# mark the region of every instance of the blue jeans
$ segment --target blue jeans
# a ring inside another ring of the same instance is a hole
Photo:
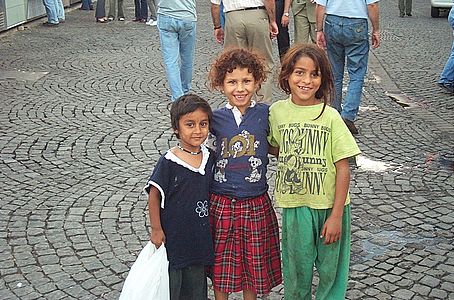
[[[48,23],[57,24],[59,23],[57,12],[57,5],[56,0],[43,0],[43,5],[45,6],[48,22]]]
[[[134,0],[135,8],[135,19],[138,20],[147,20],[148,16],[148,8],[146,0]]]
[[[448,85],[454,87],[454,41],[453,43],[451,53],[440,76],[438,83]],[[451,26],[453,30],[453,35],[454,33],[454,7],[450,12],[448,16],[448,21]]]
[[[327,48],[327,54],[332,66],[334,78],[336,97],[331,105],[338,110],[343,118],[354,122],[358,112],[364,83],[364,79],[367,71],[369,49],[368,30],[368,23],[367,19],[351,18],[341,17],[333,15],[327,15],[325,19],[325,25],[324,29]],[[349,78],[346,96],[342,105],[342,88],[345,63],[346,61]]]
[[[58,20],[65,20],[65,15],[64,6],[62,2],[62,0],[55,0],[57,14]]]
[[[93,7],[92,0],[82,0],[82,2],[81,9],[84,10],[88,10],[92,8]]]
[[[196,21],[191,21],[179,19],[160,14],[158,14],[157,25],[159,31],[161,48],[167,76],[171,92],[171,100],[174,101],[179,97],[190,92],[193,72],[193,67],[195,50],[196,30]]]

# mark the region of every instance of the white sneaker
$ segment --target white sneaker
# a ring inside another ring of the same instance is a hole
[[[156,26],[157,25],[157,21],[152,19],[151,19],[145,23],[147,24],[145,25]]]

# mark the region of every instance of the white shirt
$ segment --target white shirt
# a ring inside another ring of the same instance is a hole
[[[226,106],[226,108],[232,110],[233,116],[234,114],[235,121],[237,125],[238,126],[239,126],[242,120],[242,114],[239,109],[235,106],[233,106],[229,103],[227,103]],[[254,107],[256,104],[255,100],[251,100],[250,108]]]
[[[224,12],[228,12],[242,9],[252,7],[257,7],[264,6],[264,1],[262,0],[223,0],[224,10]],[[211,3],[215,4],[220,5],[221,1],[222,0],[211,0]]]

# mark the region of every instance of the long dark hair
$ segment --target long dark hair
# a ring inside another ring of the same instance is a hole
[[[327,105],[330,105],[335,96],[333,81],[333,76],[331,66],[327,56],[324,51],[315,45],[311,44],[305,44],[297,43],[288,50],[284,56],[282,62],[278,80],[280,88],[288,95],[292,93],[291,92],[288,80],[290,76],[293,72],[297,61],[302,57],[308,57],[313,61],[317,72],[319,72],[321,77],[321,84],[315,95],[316,98],[321,100],[324,104],[321,112],[315,120],[319,118],[323,113]]]

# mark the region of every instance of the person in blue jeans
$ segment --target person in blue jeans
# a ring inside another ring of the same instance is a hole
[[[43,0],[43,4],[45,7],[48,20],[47,22],[42,25],[49,26],[58,26],[60,22],[61,23],[65,23],[65,16],[64,7],[62,1],[63,0]]]
[[[80,8],[78,9],[81,10],[92,10],[94,9],[92,0],[82,0],[82,3]]]
[[[451,53],[447,61],[441,74],[439,79],[438,84],[449,93],[454,94],[454,42],[453,40],[452,50],[451,48]],[[453,30],[453,37],[454,35],[454,8],[452,8],[448,16],[448,21]]]
[[[191,89],[195,49],[197,16],[196,13],[196,0],[167,0],[165,1],[159,1],[158,7],[157,26],[159,31],[161,50],[164,62],[167,78],[171,93],[171,100],[174,101],[181,96],[188,93]]]
[[[339,0],[316,0],[317,4],[316,9],[316,21],[317,45],[322,48],[326,49],[332,67],[335,84],[335,97],[332,106],[338,110],[347,126],[352,134],[359,134],[358,130],[354,123],[358,113],[364,80],[367,70],[369,48],[368,31],[368,19],[370,20],[372,27],[371,43],[373,48],[377,48],[380,44],[378,0],[351,0],[347,1]],[[342,101],[342,88],[345,64],[346,64],[349,77],[347,92],[344,101]]]

